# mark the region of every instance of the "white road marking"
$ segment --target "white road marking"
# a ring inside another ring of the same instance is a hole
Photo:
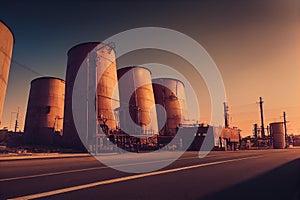
[[[2,182],[16,180],[32,178],[47,176],[57,175],[71,173],[86,171],[100,169],[105,168],[109,168],[105,166],[103,167],[96,167],[81,169],[76,170],[72,170],[57,172],[48,173],[32,175],[23,176],[8,178],[0,179],[0,182]]]
[[[223,161],[219,161],[201,164],[183,167],[166,170],[151,172],[142,174],[134,175],[107,180],[76,186],[45,192],[29,195],[13,198],[10,199],[12,200],[23,200],[47,197],[64,193],[80,190],[98,186],[104,185],[121,182],[131,180],[152,176],[170,173],[186,170],[198,168],[207,166],[220,164],[250,159],[267,156],[265,155],[257,155],[259,156],[255,156],[240,158],[227,160]]]
[[[34,178],[46,176],[60,175],[63,174],[73,173],[86,171],[102,169],[109,168],[111,167],[104,166],[100,167],[94,167],[81,169],[64,171],[58,172],[53,172],[41,174],[31,175],[15,177],[10,178],[6,178],[0,179],[0,182],[10,181],[24,179]],[[113,165],[112,167],[117,167],[128,166],[144,164],[149,164],[153,163],[164,162],[169,161],[174,159],[167,159],[165,160],[149,161],[134,163],[127,164]],[[189,157],[177,159],[180,160],[185,160],[189,159],[198,158],[198,156],[193,156],[195,157]],[[205,156],[208,157],[213,157],[216,155],[211,155],[209,156]]]

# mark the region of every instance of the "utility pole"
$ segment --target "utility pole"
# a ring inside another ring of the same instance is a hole
[[[286,118],[286,114],[287,113],[283,112],[284,124],[284,129],[285,137],[286,147],[287,145],[287,133],[286,122],[287,124]]]
[[[224,112],[225,124],[225,128],[228,128],[229,127],[228,112],[228,107],[226,102],[224,102]]]
[[[260,110],[261,120],[261,137],[264,138],[265,136],[264,124],[263,111],[263,101],[261,96],[260,99],[260,103],[259,101],[260,106]]]

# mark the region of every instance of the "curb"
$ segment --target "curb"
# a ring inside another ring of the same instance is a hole
[[[36,155],[30,156],[14,156],[0,157],[0,162],[9,161],[14,161],[27,160],[31,160],[48,159],[56,159],[71,158],[88,157],[92,157],[92,155],[88,154],[77,154],[79,155],[73,154],[75,155],[54,155],[40,156]]]

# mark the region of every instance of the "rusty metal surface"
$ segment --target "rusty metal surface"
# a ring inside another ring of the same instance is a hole
[[[96,66],[98,67],[97,76],[99,80],[97,84],[98,106],[98,114],[99,124],[104,124],[103,119],[106,121],[105,123],[110,130],[115,130],[117,125],[114,115],[114,109],[112,103],[118,103],[114,97],[114,91],[117,86],[118,88],[117,81],[118,83],[117,77],[116,64],[114,51],[107,52],[108,49],[102,49],[96,52],[97,56]]]
[[[11,61],[12,51],[13,48],[14,38],[12,33],[8,27],[0,21],[0,124],[1,122],[1,116],[2,118],[3,109],[6,93],[7,86]]]
[[[152,85],[151,77],[151,73],[148,69],[141,67],[136,66],[134,67],[126,67],[118,70],[117,72],[119,83],[120,102],[121,108],[119,109],[121,112],[119,115],[121,128],[128,126],[128,118],[124,117],[126,115],[122,115],[122,108],[126,107],[129,108],[130,117],[134,122],[135,124],[140,126],[146,134],[152,134],[157,132],[157,125],[155,105],[154,95]]]
[[[273,147],[277,149],[280,149],[285,148],[285,140],[284,127],[283,122],[273,122],[275,123],[270,123],[270,132],[273,139]]]
[[[77,148],[83,148],[82,143],[78,135],[74,122],[72,110],[72,98],[75,80],[80,67],[82,66],[84,68],[84,72],[87,73],[87,69],[91,63],[95,64],[97,68],[97,77],[101,72],[102,76],[97,84],[98,112],[98,118],[107,119],[106,124],[110,129],[116,129],[116,122],[115,122],[112,104],[113,91],[117,85],[116,65],[115,56],[115,52],[108,46],[102,43],[96,42],[89,42],[77,45],[71,48],[68,52],[68,59],[66,75],[66,85],[65,108],[65,118],[63,128],[63,143],[67,146]],[[92,61],[89,54],[96,49],[100,49],[94,52],[97,54],[94,56]],[[99,124],[103,124],[103,120],[99,120]],[[102,69],[107,66],[109,67],[104,71]],[[88,61],[85,59],[89,57]]]
[[[186,112],[186,100],[184,88],[184,84],[180,81],[175,79],[163,78],[153,79],[153,87],[155,99],[156,104],[162,105],[165,109],[167,117],[166,125],[160,124],[163,121],[162,116],[158,116],[159,127],[163,127],[160,132],[160,135],[175,135],[177,127],[182,123],[186,117],[187,110]]]
[[[62,134],[64,111],[65,81],[58,78],[50,77],[43,77],[35,79],[31,82],[31,86],[30,91],[26,115],[25,127],[24,131],[29,142],[39,144],[53,144],[54,136],[56,134]]]

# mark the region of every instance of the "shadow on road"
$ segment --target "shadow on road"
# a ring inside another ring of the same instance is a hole
[[[300,200],[300,159],[297,159],[259,176],[236,185],[211,195],[204,197],[198,200],[228,200],[226,199],[235,200],[270,200]],[[246,171],[243,173],[247,173]]]

